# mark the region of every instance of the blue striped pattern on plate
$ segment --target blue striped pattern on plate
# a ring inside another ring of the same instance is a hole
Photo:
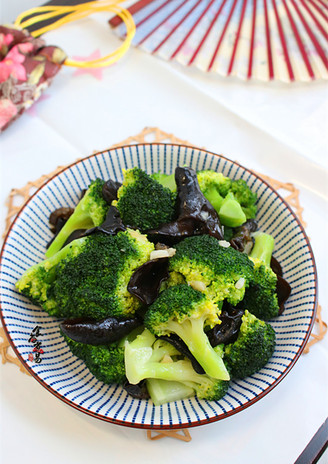
[[[309,336],[315,316],[317,288],[315,264],[310,244],[302,227],[292,211],[280,196],[264,181],[247,169],[223,157],[199,149],[176,145],[156,144],[144,144],[124,147],[98,153],[75,163],[58,174],[37,191],[19,213],[10,230],[4,244],[1,257],[0,273],[1,281],[0,298],[3,323],[15,352],[41,384],[58,397],[79,410],[98,418],[122,425],[150,428],[178,428],[196,426],[221,419],[237,412],[256,402],[280,382],[299,357]],[[156,407],[149,401],[132,399],[119,385],[108,386],[96,380],[81,361],[73,356],[59,333],[57,320],[44,312],[15,291],[15,283],[27,268],[43,259],[46,245],[51,236],[48,225],[48,219],[51,212],[61,206],[74,206],[78,201],[81,191],[95,178],[122,180],[122,169],[138,166],[150,173],[160,170],[170,174],[177,165],[188,165],[197,170],[212,169],[232,178],[243,178],[258,195],[258,218],[261,229],[273,235],[276,241],[275,256],[281,262],[285,277],[292,285],[292,293],[283,315],[271,322],[277,334],[277,346],[272,359],[261,371],[246,379],[232,383],[227,395],[219,402],[209,402],[193,398]],[[35,326],[41,327],[37,338],[42,344],[42,363],[37,363],[30,359],[33,346],[29,341],[30,335]]]

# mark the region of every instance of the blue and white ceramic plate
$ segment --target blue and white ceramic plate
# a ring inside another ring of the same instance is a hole
[[[264,181],[249,170],[221,156],[196,148],[175,145],[157,144],[147,144],[123,147],[95,154],[64,169],[41,187],[25,205],[17,216],[7,236],[2,250],[0,266],[1,287],[0,294],[2,322],[14,351],[30,373],[51,393],[73,407],[96,418],[120,425],[143,428],[181,428],[201,425],[222,419],[238,412],[253,404],[273,389],[281,381],[294,365],[304,348],[311,331],[315,316],[317,296],[317,284],[315,264],[310,244],[301,224],[287,203]],[[197,170],[212,169],[232,178],[243,178],[258,196],[258,220],[261,229],[273,235],[276,243],[275,256],[281,263],[286,280],[291,284],[292,292],[283,315],[271,321],[277,336],[277,345],[273,357],[261,371],[241,381],[233,382],[226,396],[219,401],[209,402],[193,398],[156,407],[150,401],[133,399],[120,386],[103,384],[90,373],[82,361],[72,355],[60,334],[57,320],[16,292],[15,283],[26,269],[44,259],[45,248],[52,235],[49,230],[48,219],[51,212],[58,207],[76,205],[82,191],[95,178],[122,180],[122,170],[138,166],[149,173],[160,171],[171,173],[177,165],[188,165]]]

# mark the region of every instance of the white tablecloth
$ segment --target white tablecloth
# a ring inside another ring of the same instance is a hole
[[[300,191],[300,198],[318,269],[320,295],[319,302],[322,306],[324,320],[328,321],[327,294],[328,136],[327,84],[322,82],[300,85],[262,84],[212,77],[161,61],[136,49],[131,49],[122,61],[111,67],[97,72],[78,72],[72,68],[63,68],[41,100],[6,131],[0,138],[1,188],[1,227],[3,231],[6,210],[5,201],[12,187],[22,187],[29,181],[97,150],[101,150],[140,131],[146,126],[156,126],[194,144],[225,155],[248,167],[281,180],[293,182]],[[218,422],[189,430],[193,439],[189,444],[166,438],[153,442],[146,440],[146,431],[120,427],[94,419],[71,408],[50,394],[32,378],[22,374],[16,366],[7,364],[0,367],[0,462],[57,464],[61,462],[84,464],[92,462],[159,464],[176,461],[190,464],[202,462],[288,464],[293,463],[328,415],[328,338],[312,347],[309,354],[302,356],[288,375],[272,392],[243,412]],[[71,56],[89,56],[97,50],[104,54],[120,42],[108,29],[104,14],[65,27],[46,36],[47,43],[59,45]],[[24,1],[22,9],[29,6]]]

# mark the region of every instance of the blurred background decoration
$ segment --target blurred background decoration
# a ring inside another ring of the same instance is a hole
[[[287,82],[298,81],[308,81],[328,78],[328,2],[324,0],[141,0],[132,4],[129,9],[135,21],[137,32],[132,44],[149,53],[166,60],[173,60],[184,66],[192,66],[202,71],[223,76],[235,76],[242,79],[257,79],[263,81],[275,80]],[[124,38],[125,28],[117,17],[110,21],[120,37]]]

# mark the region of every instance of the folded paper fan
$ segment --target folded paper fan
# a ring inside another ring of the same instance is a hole
[[[328,78],[328,0],[142,0],[137,2],[129,9],[133,15],[137,32],[132,44],[150,53],[167,60],[174,60],[185,66],[193,66],[205,72],[216,73],[223,76],[236,76],[243,79],[256,79],[265,81],[274,79],[287,82],[296,81],[308,81]],[[116,17],[109,22],[113,27],[117,26],[117,32],[122,38],[125,34],[124,29]]]

